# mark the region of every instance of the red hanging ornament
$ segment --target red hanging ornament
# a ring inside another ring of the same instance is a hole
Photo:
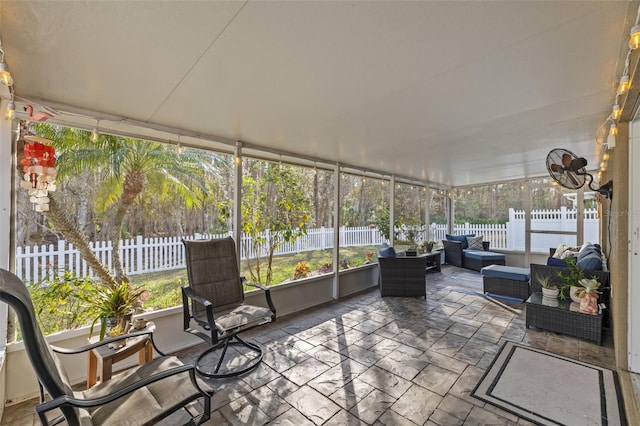
[[[49,210],[49,193],[54,192],[57,188],[55,182],[56,175],[55,164],[56,156],[54,147],[38,142],[29,142],[24,144],[24,156],[19,163],[23,166],[24,179],[21,183],[21,187],[27,190],[36,211],[41,212],[45,212]],[[24,140],[31,141],[44,139],[36,136],[27,135]]]

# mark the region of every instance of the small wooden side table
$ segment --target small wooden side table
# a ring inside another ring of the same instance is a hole
[[[153,346],[150,335],[144,335],[128,338],[124,346],[116,349],[110,348],[106,345],[89,350],[88,358],[87,388],[91,387],[97,383],[98,371],[100,371],[100,381],[104,382],[108,380],[112,377],[113,364],[125,359],[133,355],[138,351],[138,364],[141,365],[153,359]],[[152,333],[155,329],[155,325],[150,321],[145,328],[140,330],[132,330],[137,331],[150,330]],[[91,344],[98,340],[96,337],[90,339]]]

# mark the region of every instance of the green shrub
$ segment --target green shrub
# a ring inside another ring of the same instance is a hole
[[[95,293],[96,283],[89,277],[78,277],[68,271],[60,275],[55,275],[50,279],[28,285],[41,329],[45,335],[68,329],[76,328],[90,323],[90,307],[87,302]]]

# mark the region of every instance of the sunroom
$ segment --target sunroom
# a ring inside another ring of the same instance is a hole
[[[44,247],[67,251],[60,237],[51,243],[43,233],[23,230],[26,210],[32,223],[44,221],[48,212],[37,212],[19,185],[17,139],[30,132],[51,139],[57,129],[65,129],[94,144],[129,141],[150,142],[183,158],[207,158],[218,181],[212,203],[193,214],[183,197],[175,213],[166,209],[171,197],[147,197],[126,220],[132,231],[120,244],[131,276],[184,270],[184,259],[162,255],[180,251],[182,238],[229,234],[240,243],[251,232],[242,224],[259,222],[251,197],[266,187],[246,187],[246,178],[272,171],[281,180],[287,171],[307,199],[305,232],[274,252],[289,268],[270,282],[280,317],[285,319],[354,295],[375,291],[378,281],[377,249],[384,240],[402,250],[423,240],[442,240],[446,234],[476,233],[490,238],[492,250],[505,255],[507,265],[519,267],[545,262],[550,248],[563,241],[575,246],[587,241],[601,244],[611,275],[610,342],[629,424],[640,421],[635,386],[640,368],[640,319],[632,307],[639,304],[638,197],[631,190],[639,179],[632,166],[640,161],[640,150],[634,148],[640,129],[636,116],[640,90],[637,84],[638,53],[629,41],[640,1],[584,2],[229,2],[3,2],[0,6],[1,59],[12,76],[12,85],[0,84],[1,110],[15,116],[0,121],[3,182],[0,217],[5,233],[0,266],[32,282],[40,281],[55,255],[34,255]],[[37,390],[22,343],[10,341],[3,349],[0,392],[8,408],[37,395]],[[595,182],[573,190],[560,189],[548,176],[547,154],[558,147],[585,158]],[[170,352],[185,350],[199,342],[181,331],[181,305],[144,313],[156,323],[158,343]],[[86,344],[87,326],[50,335],[47,339],[60,347]],[[86,359],[81,359],[71,373],[74,383],[86,382]],[[77,173],[75,186],[81,190],[75,206],[88,196],[86,174]],[[57,268],[87,274],[86,263],[61,261]],[[164,228],[150,219],[153,202],[165,209]],[[160,247],[142,267],[137,263],[154,239]],[[576,216],[569,226],[552,224],[543,217],[545,211],[556,219]],[[610,199],[593,190],[612,180],[614,194]],[[4,345],[8,312],[3,303],[0,336]],[[251,258],[251,244],[237,244],[242,258]],[[291,279],[300,263],[303,277]],[[499,225],[484,220],[501,216]],[[617,87],[627,77],[631,87]],[[415,224],[419,236],[408,237]],[[92,232],[99,235],[94,215]],[[247,291],[248,301],[258,295]]]

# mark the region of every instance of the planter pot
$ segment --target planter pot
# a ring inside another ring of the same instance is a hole
[[[131,313],[108,318],[107,323],[107,335],[111,335],[111,330],[114,328],[119,328],[122,334],[127,333],[132,324],[133,311]]]
[[[579,303],[581,302],[581,298],[577,293],[578,291],[583,290],[583,287],[579,286],[571,286],[569,289],[569,293],[570,297],[573,302]]]
[[[580,300],[580,311],[590,314],[597,314],[598,310],[597,304],[598,294],[594,292],[585,292]]]
[[[543,297],[545,297],[551,299],[557,299],[559,296],[559,289],[557,288],[551,289],[542,287],[542,291]]]
[[[542,304],[548,306],[554,307],[558,307],[559,305],[559,301],[557,297],[555,298],[554,298],[543,296],[542,299]]]
[[[426,252],[429,253],[433,250],[433,244],[431,243],[429,243],[425,245]]]

